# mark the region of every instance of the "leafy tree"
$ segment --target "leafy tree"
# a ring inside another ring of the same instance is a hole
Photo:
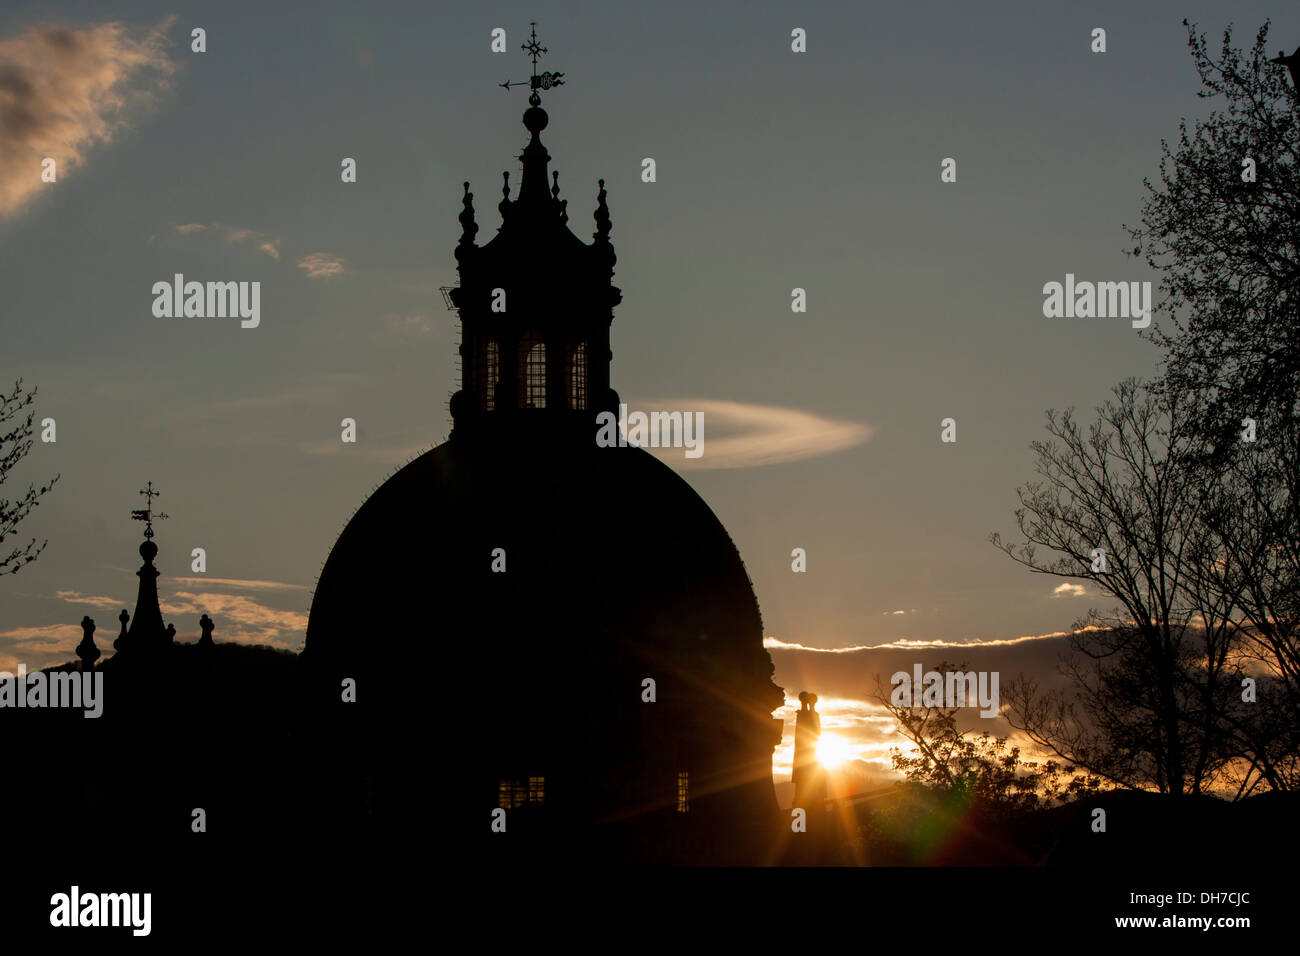
[[[1248,52],[1235,47],[1229,27],[1216,54],[1195,26],[1186,22],[1190,52],[1202,86],[1197,95],[1215,105],[1206,119],[1182,123],[1176,148],[1163,141],[1159,185],[1147,181],[1140,225],[1127,230],[1137,243],[1132,252],[1162,273],[1160,309],[1170,315],[1171,325],[1152,328],[1151,337],[1164,351],[1163,391],[1180,396],[1202,445],[1189,461],[1210,493],[1203,517],[1208,555],[1199,584],[1234,600],[1242,660],[1260,682],[1258,702],[1244,710],[1233,702],[1224,716],[1251,769],[1274,788],[1296,787],[1297,731],[1300,721],[1300,162],[1300,92],[1282,64],[1267,57],[1268,22],[1264,23]]]
[[[1136,243],[1132,253],[1163,274],[1158,309],[1170,316],[1172,328],[1153,327],[1150,337],[1166,351],[1165,380],[1171,390],[1199,392],[1206,400],[1205,430],[1223,444],[1235,438],[1240,418],[1246,415],[1270,424],[1295,415],[1300,394],[1300,134],[1300,99],[1281,65],[1270,62],[1265,50],[1269,24],[1262,25],[1248,53],[1233,47],[1231,29],[1225,30],[1217,58],[1202,35],[1186,20],[1188,46],[1202,85],[1197,95],[1217,105],[1205,120],[1182,121],[1176,148],[1162,140],[1159,185],[1143,180],[1147,191],[1138,227],[1125,227]],[[1247,158],[1253,163],[1254,182],[1243,181]]]
[[[904,753],[900,747],[890,750],[893,768],[904,775],[908,783],[942,795],[950,806],[994,816],[1013,814],[1060,802],[1097,790],[1101,782],[1099,777],[1078,773],[1069,765],[1050,760],[1043,762],[1023,760],[1019,747],[1008,747],[1008,738],[958,729],[958,709],[932,706],[900,706],[892,702],[890,693],[877,677],[875,698],[899,724],[900,732],[915,745],[915,753]],[[940,672],[968,669],[945,662],[934,668]]]

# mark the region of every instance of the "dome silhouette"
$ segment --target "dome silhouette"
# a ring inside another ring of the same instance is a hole
[[[435,793],[446,809],[482,822],[483,852],[494,850],[484,808],[514,803],[513,786],[542,778],[540,806],[509,806],[519,845],[563,838],[570,847],[585,834],[606,853],[635,859],[696,857],[734,861],[756,850],[776,813],[770,760],[779,732],[770,715],[784,697],[772,683],[757,602],[735,545],[706,504],[671,468],[639,448],[598,448],[591,442],[552,440],[497,445],[453,439],[406,465],[372,494],[343,530],[322,572],[311,609],[305,655],[327,688],[354,676],[366,718],[357,729],[378,816],[390,813],[399,829],[416,795]],[[679,809],[679,784],[687,773],[689,807]],[[654,681],[654,701],[645,700],[647,678]],[[368,688],[380,688],[381,700],[365,700]]]
[[[305,741],[319,776],[312,789],[324,832],[337,832],[340,819],[406,842],[418,832],[467,859],[549,858],[552,853],[590,861],[741,863],[767,860],[778,817],[770,763],[782,729],[771,713],[785,701],[764,646],[758,604],[736,547],[708,506],[672,469],[638,447],[600,447],[598,422],[621,406],[610,384],[610,326],[622,292],[612,284],[615,259],[604,179],[598,181],[592,242],[577,238],[539,133],[548,126],[539,93],[564,75],[534,73],[517,198],[504,174],[498,233],[479,247],[473,193],[464,182],[456,258],[460,285],[444,290],[461,323],[461,388],[449,402],[454,424],[450,440],[406,465],[374,492],[349,521],[324,565],[313,597],[303,658],[316,704]]]

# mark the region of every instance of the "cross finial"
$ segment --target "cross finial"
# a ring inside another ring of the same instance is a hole
[[[538,57],[548,52],[547,48],[539,44],[535,29],[536,23],[531,21],[529,41],[521,45],[521,49],[530,56],[532,63],[532,75],[529,82],[530,90],[529,102],[531,106],[538,106],[541,102],[538,90],[549,90],[556,86],[563,85],[563,73],[549,71],[538,74],[537,69]],[[499,85],[508,90],[514,86],[523,86],[523,82],[506,81]]]
[[[528,43],[521,45],[521,49],[528,53],[531,57],[533,65],[533,76],[537,75],[536,67],[539,56],[548,52],[547,48],[538,44],[535,28],[535,22],[530,22],[530,38]]]
[[[159,492],[154,489],[150,480],[145,489],[140,490],[140,494],[145,496],[147,500],[147,505],[146,509],[133,510],[131,514],[132,519],[146,522],[146,527],[144,535],[146,539],[151,539],[154,535],[152,527],[152,520],[165,520],[170,516],[160,512],[155,514],[152,510],[152,501],[153,497],[161,496]]]

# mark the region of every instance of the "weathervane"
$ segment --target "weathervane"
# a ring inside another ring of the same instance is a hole
[[[148,481],[146,489],[139,491],[140,494],[146,496],[147,502],[147,509],[137,510],[132,510],[131,516],[133,520],[138,520],[146,522],[146,528],[144,533],[145,539],[151,539],[154,535],[151,521],[168,519],[168,515],[160,512],[155,515],[152,511],[152,498],[161,494],[152,488],[152,481]]]
[[[529,98],[530,105],[534,107],[540,105],[540,97],[537,90],[549,90],[556,86],[563,85],[563,73],[557,72],[544,72],[539,75],[536,69],[538,57],[548,52],[547,48],[538,44],[535,29],[535,22],[530,22],[530,42],[520,45],[522,49],[531,56],[533,67],[533,71],[529,83],[531,91]],[[517,82],[507,81],[499,85],[508,90],[512,87],[526,85],[521,81]]]

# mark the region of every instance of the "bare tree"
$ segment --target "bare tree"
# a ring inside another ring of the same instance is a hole
[[[1032,443],[1041,480],[1020,488],[1016,520],[1024,541],[1010,544],[994,533],[992,543],[1035,573],[1087,581],[1095,593],[1115,598],[1119,607],[1104,615],[1094,609],[1072,632],[1070,655],[1061,663],[1074,691],[1045,693],[1022,676],[1008,688],[1009,721],[1036,742],[1065,759],[1122,786],[1157,789],[1175,795],[1199,791],[1217,780],[1233,757],[1224,744],[1219,717],[1236,671],[1230,653],[1236,630],[1230,614],[1234,596],[1206,586],[1203,568],[1213,560],[1202,518],[1209,495],[1189,461],[1200,445],[1177,399],[1129,380],[1117,386],[1091,426],[1083,430],[1070,411],[1048,414],[1049,441]]]
[[[11,471],[31,451],[33,430],[35,389],[25,392],[20,378],[9,395],[0,393],[0,486],[7,480]],[[30,485],[21,496],[13,500],[0,497],[0,546],[13,536],[19,525],[39,503],[39,499],[51,489],[58,479],[58,475],[42,486]],[[0,574],[14,573],[37,558],[47,543],[39,544],[33,539],[25,545],[10,545],[7,553],[0,547]]]
[[[1254,700],[1232,700],[1223,716],[1249,764],[1239,789],[1244,793],[1262,780],[1275,790],[1300,788],[1300,516],[1297,512],[1300,488],[1300,450],[1296,446],[1300,433],[1294,428],[1279,428],[1265,442],[1244,442],[1216,457],[1213,465],[1202,469],[1212,496],[1204,515],[1208,550],[1216,559],[1203,568],[1204,587],[1232,597],[1237,616],[1237,656],[1242,668],[1256,683]]]

